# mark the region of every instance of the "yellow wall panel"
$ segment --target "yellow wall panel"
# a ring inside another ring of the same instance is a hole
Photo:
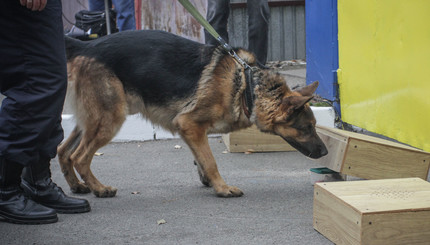
[[[424,150],[430,151],[430,0],[338,0],[339,54],[339,66],[338,77],[342,119],[346,122],[398,140]]]

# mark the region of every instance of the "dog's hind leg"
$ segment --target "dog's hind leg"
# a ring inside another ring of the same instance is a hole
[[[87,193],[91,192],[90,188],[79,180],[76,175],[74,170],[72,161],[71,156],[75,151],[79,144],[81,140],[82,132],[76,125],[69,137],[58,147],[58,157],[62,172],[73,193]]]
[[[90,168],[91,163],[94,155],[98,149],[110,142],[111,137],[106,138],[97,136],[92,137],[88,134],[84,134],[80,143],[76,150],[71,157],[72,160],[77,171],[86,184],[97,197],[112,197],[116,195],[117,189],[113,187],[104,185],[95,177]]]
[[[111,105],[109,110],[97,109],[98,113],[94,113],[82,121],[85,129],[82,133],[82,138],[79,145],[71,156],[71,159],[75,168],[85,183],[97,197],[112,197],[116,195],[117,189],[113,187],[104,185],[95,177],[90,168],[93,157],[97,150],[109,143],[119,130],[126,118],[126,104],[124,95],[119,95],[124,98]]]
[[[74,150],[67,159],[69,159],[72,165],[79,174],[87,187],[98,197],[111,197],[116,195],[117,189],[110,186],[105,186],[95,177],[90,168],[91,162],[96,151],[100,148],[109,143],[119,130],[125,120],[128,110],[126,96],[122,82],[103,64],[99,63],[94,59],[83,57],[75,61],[76,65],[73,90],[75,113],[78,127],[80,131],[78,139],[75,140],[78,146],[73,146]],[[70,168],[65,169],[70,172]]]
[[[179,127],[179,132],[182,138],[190,148],[196,160],[201,175],[204,179],[208,186],[212,186],[219,197],[238,197],[243,195],[243,192],[238,188],[234,186],[228,186],[220,175],[216,163],[209,145],[206,133],[206,126],[203,126],[188,119],[186,115],[183,115],[178,118],[177,122]]]

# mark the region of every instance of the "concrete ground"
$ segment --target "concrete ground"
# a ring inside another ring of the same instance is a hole
[[[141,142],[111,143],[99,151],[103,155],[94,157],[92,169],[101,182],[118,188],[117,196],[113,198],[97,198],[91,194],[83,195],[74,195],[70,192],[56,160],[52,163],[53,180],[68,194],[88,199],[92,207],[92,211],[84,214],[59,214],[59,223],[44,225],[18,225],[0,222],[0,244],[177,244],[300,244],[323,245],[332,243],[312,228],[313,187],[310,181],[309,168],[316,167],[315,163],[296,152],[258,153],[249,154],[237,153],[225,153],[226,147],[220,138],[210,138],[210,143],[221,174],[228,184],[237,186],[243,190],[245,195],[238,198],[222,198],[216,197],[212,188],[203,187],[200,182],[191,152],[180,139]],[[158,224],[158,220],[165,220],[165,224]],[[181,145],[182,149],[175,149],[175,145]]]

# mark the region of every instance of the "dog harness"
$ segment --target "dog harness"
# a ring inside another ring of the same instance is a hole
[[[254,90],[255,86],[253,79],[253,77],[252,68],[248,66],[248,68],[245,68],[244,74],[245,72],[246,87],[242,97],[244,112],[248,119],[250,118],[253,108],[254,104],[255,96]]]

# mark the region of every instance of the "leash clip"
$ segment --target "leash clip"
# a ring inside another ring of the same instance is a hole
[[[242,59],[237,55],[235,51],[231,49],[232,50],[228,51],[228,54],[231,56],[240,64],[246,69],[251,69],[252,71],[252,68]]]
[[[240,58],[229,44],[220,36],[217,39],[218,41],[222,46],[227,53],[232,57],[241,65],[246,69],[251,67],[244,61],[244,60]]]

